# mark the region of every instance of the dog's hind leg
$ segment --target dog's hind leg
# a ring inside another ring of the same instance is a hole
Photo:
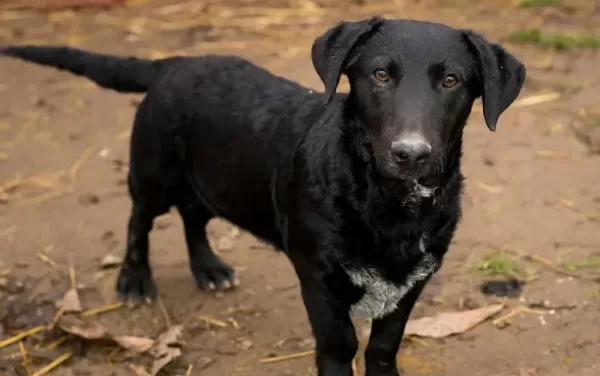
[[[174,200],[183,221],[191,271],[200,288],[207,290],[223,289],[227,289],[238,286],[239,282],[235,275],[233,269],[220,259],[213,251],[208,242],[206,228],[207,223],[215,216],[209,209],[205,207],[195,194],[192,188],[187,181],[182,181],[176,184],[176,188],[174,192]]]
[[[148,258],[149,244],[148,235],[152,228],[154,218],[167,212],[172,204],[169,198],[168,189],[176,180],[178,172],[173,154],[159,131],[161,129],[155,125],[148,116],[147,97],[142,101],[138,110],[132,131],[130,153],[130,168],[128,178],[129,193],[133,203],[127,231],[127,248],[125,258],[117,282],[117,289],[120,299],[135,302],[142,300],[151,300],[155,298],[157,293]]]
[[[157,293],[148,258],[149,244],[148,235],[152,228],[154,218],[168,211],[169,205],[161,185],[161,181],[157,178],[134,179],[130,172],[129,181],[129,187],[133,205],[128,225],[127,238],[127,248],[125,258],[117,282],[117,291],[121,300],[130,300],[135,303],[145,299],[153,300]]]

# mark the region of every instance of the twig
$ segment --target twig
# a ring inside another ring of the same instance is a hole
[[[201,315],[197,317],[199,318],[198,319],[210,325],[213,325],[218,327],[225,328],[229,325],[225,322],[209,316]]]
[[[118,354],[121,349],[122,348],[117,347],[110,352],[106,358],[107,363],[108,363],[112,365],[113,363],[113,358]]]
[[[533,254],[529,254],[522,251],[503,248],[507,252],[515,255],[521,258],[529,261],[533,261],[538,263],[559,274],[585,280],[600,282],[600,277],[596,277],[585,275],[573,273],[556,266],[549,260],[541,256]]]
[[[74,183],[77,177],[78,172],[81,168],[97,149],[97,147],[90,147],[83,152],[78,160],[70,167],[69,172],[71,183],[72,184]]]
[[[420,339],[416,337],[410,336],[406,337],[406,339],[412,342],[420,345],[424,347],[428,347],[428,343],[423,340]]]
[[[56,359],[33,374],[30,376],[42,376],[46,374],[63,363],[71,357],[73,355],[70,353],[66,353]]]
[[[547,312],[540,310],[532,309],[525,306],[519,306],[507,314],[493,321],[492,320],[492,324],[496,326],[505,322],[511,318],[521,313],[531,313],[540,315],[542,314],[546,314]]]
[[[528,96],[516,101],[512,105],[512,107],[522,107],[535,105],[556,100],[560,98],[561,94],[557,92],[551,92],[549,93],[539,94]],[[477,112],[481,112],[483,108],[481,104],[478,104],[472,107]]]
[[[160,309],[165,319],[166,324],[169,329],[172,325],[172,322],[164,304],[160,296],[158,296],[157,301]]]
[[[549,93],[541,94],[529,96],[516,101],[512,104],[518,107],[535,105],[556,100],[560,98],[561,94],[557,92],[553,92]]]
[[[0,191],[6,192],[22,186],[30,186],[46,188],[54,187],[57,183],[57,181],[60,177],[64,175],[65,171],[61,170],[55,172],[36,175],[25,178],[21,178],[20,174],[16,174],[16,177],[10,180],[4,182],[0,187]]]
[[[185,375],[186,376],[190,376],[192,375],[193,365],[194,364],[190,364],[187,369]]]
[[[40,260],[45,263],[51,266],[51,267],[56,268],[57,266],[57,264],[45,254],[41,252],[37,252],[37,255]]]
[[[67,188],[68,189],[64,189],[53,191],[48,192],[20,201],[15,204],[15,207],[22,207],[31,205],[36,204],[40,204],[44,202],[52,199],[61,197],[67,194],[72,192],[72,190]]]
[[[110,304],[109,305],[102,307],[92,309],[85,311],[80,314],[81,317],[89,317],[93,316],[110,311],[118,309],[124,306],[124,302],[120,302],[116,303]]]
[[[46,346],[46,349],[51,350],[55,349],[63,343],[71,336],[68,335],[66,335],[62,337]]]
[[[27,352],[24,345],[22,341],[19,341],[19,350],[22,360],[22,362],[23,366],[27,368],[28,363],[29,365],[29,360],[27,354]]]
[[[310,350],[308,351],[291,354],[285,355],[266,358],[260,360],[260,363],[264,364],[278,362],[310,356],[315,354],[315,350]]]
[[[33,328],[2,341],[0,341],[0,349],[19,341],[25,338],[36,334],[44,330],[46,326],[40,326]]]
[[[75,270],[73,266],[70,266],[69,269],[69,275],[71,287],[73,289],[77,289],[76,278]]]
[[[33,126],[42,118],[39,114],[33,121],[26,121],[23,125],[21,129],[13,139],[2,143],[0,143],[0,148],[7,148],[12,147],[20,143],[24,140],[26,136],[27,130]]]
[[[53,330],[56,325],[65,312],[64,308],[62,306],[57,312],[54,317],[51,323],[49,324],[48,325],[48,330]]]

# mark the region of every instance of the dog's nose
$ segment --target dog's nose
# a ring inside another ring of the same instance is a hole
[[[422,163],[429,158],[431,154],[431,145],[420,138],[408,138],[396,141],[392,143],[392,153],[398,163],[409,164]]]

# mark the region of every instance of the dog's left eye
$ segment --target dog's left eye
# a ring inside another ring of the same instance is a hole
[[[386,82],[389,80],[389,76],[387,72],[383,69],[377,69],[373,74],[376,79],[381,82]]]
[[[455,75],[451,74],[447,75],[446,76],[442,84],[445,88],[451,88],[457,85],[458,81],[458,79]]]

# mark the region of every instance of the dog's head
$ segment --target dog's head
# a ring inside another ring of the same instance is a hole
[[[328,102],[332,100],[342,74],[347,75],[350,83],[350,103],[353,115],[365,129],[371,144],[378,171],[385,176],[402,179],[415,179],[436,173],[444,166],[447,150],[462,134],[462,129],[470,113],[474,100],[478,97],[482,97],[485,120],[489,129],[494,131],[499,117],[517,97],[525,80],[525,66],[499,45],[490,43],[477,33],[469,30],[458,30],[441,24],[404,20],[385,20],[379,16],[359,22],[343,22],[315,40],[312,49],[313,64],[325,87]]]

